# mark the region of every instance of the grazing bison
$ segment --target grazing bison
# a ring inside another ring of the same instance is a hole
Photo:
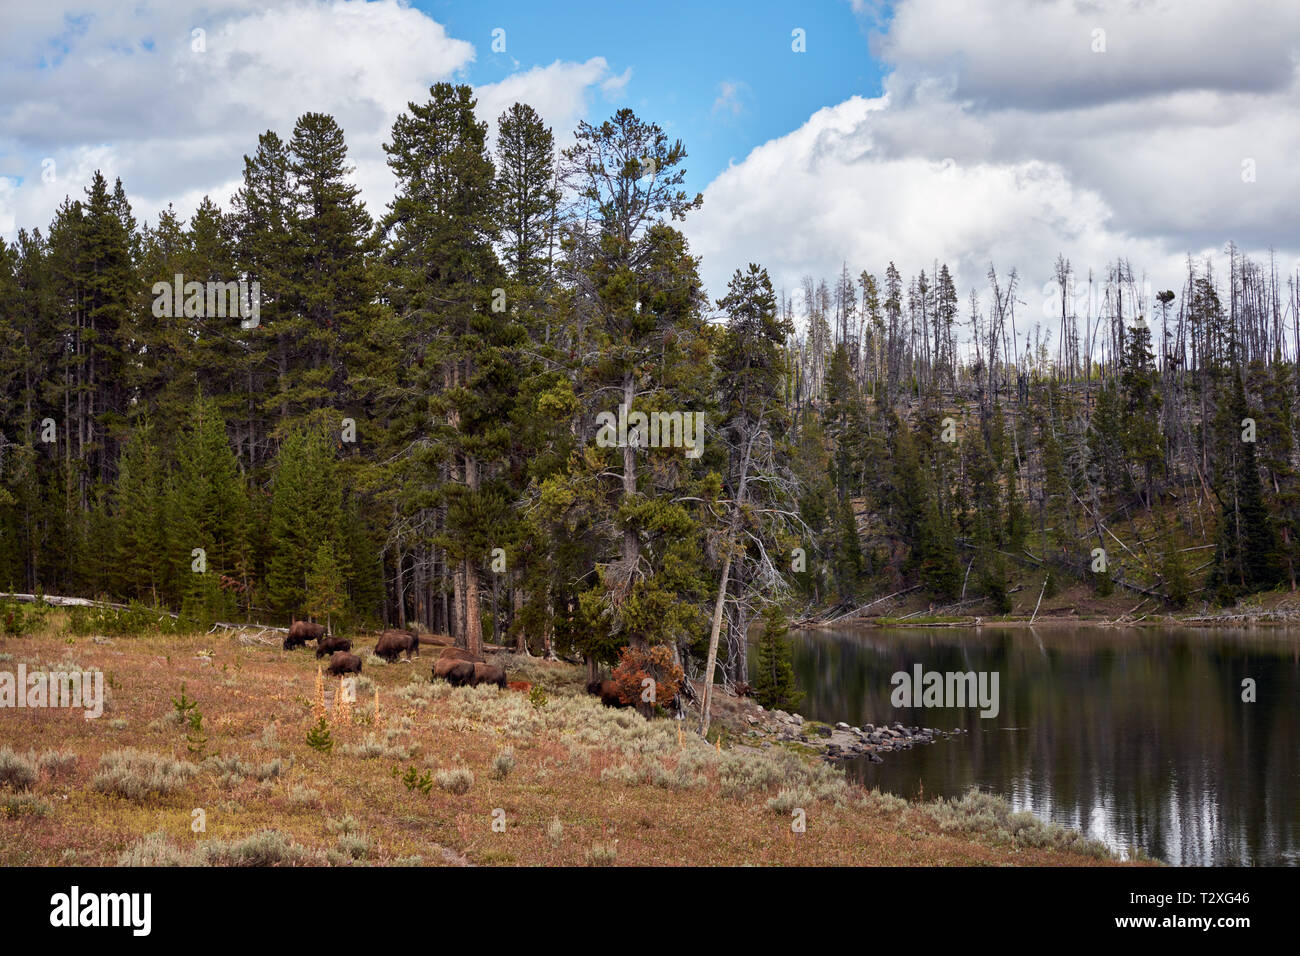
[[[347,673],[360,674],[362,666],[361,658],[346,651],[337,651],[332,654],[327,670],[329,674],[337,676]]]
[[[375,650],[376,655],[391,663],[397,660],[401,654],[405,653],[408,661],[414,653],[417,657],[419,653],[419,643],[418,636],[403,630],[386,630],[380,634]]]
[[[453,686],[465,686],[471,683],[474,677],[474,663],[453,659],[441,659],[434,663],[432,674],[433,678],[445,680]]]
[[[319,659],[328,654],[332,655],[335,651],[349,651],[353,648],[350,640],[342,637],[323,637],[318,639],[315,654],[316,658]]]
[[[599,696],[603,704],[607,707],[621,708],[631,706],[623,698],[615,682],[611,680],[593,681],[587,684],[587,692],[592,695]]]
[[[439,660],[451,659],[460,660],[472,663],[484,663],[482,658],[474,655],[462,648],[456,647],[443,647],[439,653]]]
[[[308,641],[320,639],[325,633],[325,626],[306,621],[294,621],[283,643],[283,649],[287,651],[305,645]]]
[[[507,689],[524,693],[529,693],[532,687],[531,683],[526,681],[508,681],[507,685]]]
[[[507,681],[504,669],[496,665],[491,665],[484,663],[474,663],[473,668],[472,686],[478,686],[484,684],[494,684],[502,690],[506,689]]]

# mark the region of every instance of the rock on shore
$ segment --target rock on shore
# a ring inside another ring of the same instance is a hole
[[[857,728],[841,721],[833,725],[807,721],[800,714],[790,714],[781,710],[767,711],[755,706],[754,712],[745,715],[744,720],[751,727],[746,735],[756,742],[758,738],[797,743],[820,751],[824,759],[831,761],[865,758],[874,763],[883,762],[882,753],[907,750],[966,732],[958,728],[948,731],[929,727],[905,726],[899,722],[877,725],[869,723]]]

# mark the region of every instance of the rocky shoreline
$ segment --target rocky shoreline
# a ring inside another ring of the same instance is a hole
[[[840,721],[833,725],[806,719],[797,713],[789,714],[782,710],[767,711],[756,705],[754,711],[744,715],[746,743],[767,747],[782,744],[794,744],[813,749],[827,762],[864,758],[873,763],[883,763],[882,753],[903,751],[969,732],[958,728],[948,731],[934,728],[903,725],[899,722],[878,725],[867,723],[859,728]]]

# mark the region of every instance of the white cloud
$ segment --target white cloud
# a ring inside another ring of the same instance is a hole
[[[1218,251],[1229,238],[1254,254],[1276,245],[1285,271],[1300,253],[1293,217],[1300,204],[1300,182],[1291,172],[1300,149],[1300,6],[1261,3],[1257,67],[1252,50],[1223,42],[1244,37],[1242,10],[1230,2],[1206,2],[1181,13],[1167,3],[1073,3],[1054,0],[902,0],[877,48],[890,61],[884,97],[856,98],[817,112],[798,130],[760,146],[706,188],[704,206],[686,225],[695,252],[703,255],[706,285],[717,298],[733,270],[752,260],[768,265],[776,282],[793,292],[803,274],[832,278],[846,260],[853,274],[865,268],[880,277],[891,259],[907,277],[945,260],[956,271],[960,290],[983,289],[988,265],[1020,271],[1022,295],[1035,318],[1058,251],[1084,276],[1123,256],[1162,287],[1179,288],[1186,255]],[[1106,69],[1093,73],[1088,29],[1095,23],[1107,29]],[[1243,183],[1241,162],[1255,160],[1257,180]],[[1066,49],[1082,33],[1082,55]]]
[[[480,119],[489,122],[493,135],[499,115],[517,101],[531,105],[552,129],[557,147],[568,143],[579,121],[586,115],[591,88],[596,87],[604,92],[612,82],[617,87],[626,82],[628,71],[620,77],[612,74],[605,58],[597,56],[582,63],[559,61],[512,75],[498,82],[478,87],[475,91],[478,102],[477,112]]]
[[[476,50],[404,0],[284,0],[269,5],[248,0],[144,0],[132,5],[91,5],[64,0],[5,13],[6,27],[0,45],[8,69],[0,72],[0,173],[9,183],[0,189],[0,234],[11,237],[18,226],[45,226],[65,194],[79,198],[95,167],[122,179],[138,218],[152,222],[169,201],[187,216],[205,193],[225,207],[243,170],[242,156],[256,150],[258,134],[272,128],[287,140],[297,117],[308,110],[331,113],[345,131],[356,180],[373,216],[381,216],[395,186],[382,149],[394,120],[412,101],[423,102],[435,81],[460,81]],[[619,90],[630,74],[613,75],[603,57],[580,63],[555,62],[479,88],[480,117],[491,122],[516,99],[531,103],[564,139],[584,113],[589,92]],[[59,172],[55,183],[41,182],[40,160],[52,156]],[[203,29],[202,52],[193,49],[192,29]]]
[[[1265,92],[1289,87],[1295,63],[1296,37],[1300,29],[1300,6],[1290,0],[1254,0],[1247,10],[1232,0],[906,0],[898,5],[877,50],[896,70],[896,81],[907,83],[918,77],[944,77],[958,100],[1056,111],[1064,107],[1137,98],[1187,90]]]
[[[731,81],[724,81],[718,84],[718,95],[712,105],[711,114],[715,116],[720,113],[728,113],[732,116],[739,116],[744,108],[742,96],[746,89],[745,84]]]

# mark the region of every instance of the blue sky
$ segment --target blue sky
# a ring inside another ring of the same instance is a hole
[[[857,96],[880,96],[882,67],[870,54],[868,36],[875,19],[854,13],[849,3],[831,0],[808,3],[747,3],[743,12],[718,4],[683,2],[644,4],[590,0],[561,4],[526,2],[468,4],[446,0],[418,0],[414,5],[448,27],[450,34],[476,44],[476,59],[465,75],[475,85],[498,82],[513,72],[562,60],[580,61],[603,55],[616,75],[632,69],[625,96],[617,104],[597,100],[585,119],[597,123],[618,106],[630,105],[643,119],[657,123],[687,146],[690,187],[700,191],[731,162],[740,162],[753,147],[798,128],[817,110]],[[506,30],[506,53],[492,53],[490,36],[496,27]],[[804,29],[806,53],[792,52],[792,30]]]

